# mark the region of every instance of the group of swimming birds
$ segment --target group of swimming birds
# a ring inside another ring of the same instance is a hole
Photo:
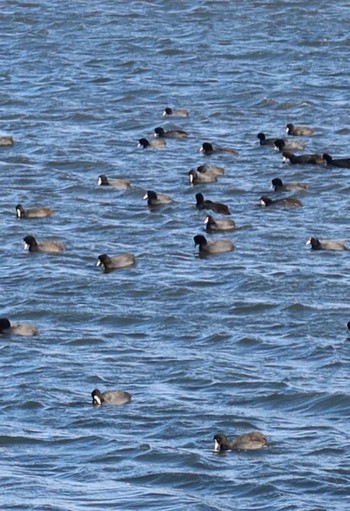
[[[269,138],[262,132],[256,134],[261,146],[269,146],[282,153],[284,162],[293,165],[300,164],[332,166],[342,168],[350,168],[350,158],[333,159],[328,153],[295,155],[294,151],[302,151],[305,147],[304,141],[292,138],[314,136],[314,130],[310,127],[287,124],[286,131],[288,138]],[[196,193],[196,209],[209,211],[205,221],[207,233],[232,232],[236,227],[234,220],[226,217],[230,214],[230,208],[225,204],[205,199],[202,193]],[[214,451],[247,450],[260,449],[267,446],[267,437],[260,432],[254,431],[229,440],[222,432],[214,436]],[[154,129],[154,138],[150,140],[143,138],[139,139],[138,146],[144,149],[159,149],[166,146],[166,139],[185,139],[189,136],[186,131],[177,129],[165,130],[162,126]],[[203,234],[196,234],[193,241],[199,248],[200,257],[232,251],[236,248],[230,240],[223,239],[209,242]],[[225,171],[223,167],[204,164],[188,172],[189,182],[193,185],[216,182]],[[96,388],[91,394],[93,404],[97,406],[108,405],[123,405],[131,402],[132,396],[126,391],[118,390],[103,392]],[[98,256],[97,265],[107,272],[136,265],[136,258],[130,252],[112,256],[102,254]],[[25,248],[32,253],[62,253],[65,249],[64,243],[56,241],[37,241],[34,236],[29,235],[24,238]],[[25,324],[11,324],[8,318],[0,318],[0,334],[10,334],[30,336],[38,333],[37,327]],[[15,207],[17,219],[38,219],[52,216],[53,210],[49,207],[33,207],[26,210],[21,203]],[[265,207],[279,206],[298,208],[303,207],[302,202],[295,197],[273,199],[264,194],[260,199],[260,206]],[[311,236],[307,243],[315,250],[349,250],[344,242],[335,240],[320,240]],[[170,196],[149,189],[144,196],[150,209],[157,208],[174,202]],[[274,178],[271,183],[275,192],[295,192],[308,190],[308,185],[304,183],[283,183],[280,178]],[[199,150],[208,157],[216,153],[227,154],[236,156],[240,153],[235,149],[218,146],[205,141]],[[124,179],[111,179],[104,175],[99,175],[97,185],[126,189],[131,186],[130,180]],[[163,116],[185,118],[189,116],[189,111],[184,109],[174,110],[168,106],[163,112]],[[9,146],[15,144],[12,136],[0,136],[0,146]],[[212,212],[224,217],[214,218]],[[350,331],[350,321],[347,326]]]

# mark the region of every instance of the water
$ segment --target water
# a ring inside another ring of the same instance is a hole
[[[349,7],[348,2],[302,1],[234,2],[224,1],[51,2],[7,2],[1,12],[1,133],[15,136],[15,146],[0,148],[2,195],[0,201],[2,225],[1,314],[15,321],[38,325],[39,337],[0,337],[2,388],[1,407],[1,509],[70,511],[111,509],[309,511],[349,509],[350,469],[348,419],[350,408],[348,385],[350,346],[344,326],[349,319],[349,253],[311,253],[304,243],[312,235],[349,241],[348,170],[308,166],[286,167],[272,149],[260,147],[255,135],[262,130],[270,136],[283,136],[287,122],[314,126],[317,135],[307,141],[307,152],[328,152],[334,157],[349,156]],[[235,242],[236,252],[199,260],[192,237],[203,232],[205,213],[195,210],[195,192],[229,204],[239,229],[223,236]],[[305,207],[299,210],[259,209],[259,196],[269,192],[271,179],[278,176],[287,181],[307,181],[311,191],[297,195]],[[232,436],[258,428],[270,438],[267,450],[214,455],[212,437],[219,430]],[[187,141],[168,141],[166,150],[145,152],[136,148],[139,137],[151,137],[155,126],[176,127],[191,132]],[[89,394],[96,387],[106,390],[120,388],[133,393],[133,402],[125,407],[92,408]],[[117,254],[124,251],[135,253],[139,263],[132,269],[103,275],[95,266],[99,253]],[[217,183],[193,188],[188,185],[187,171],[207,161],[224,166],[226,173]],[[31,255],[22,251],[23,236],[62,240],[68,248],[63,256]],[[20,202],[25,206],[48,205],[56,211],[52,219],[16,221],[15,205]],[[170,194],[175,203],[151,213],[141,197],[150,189]],[[197,151],[204,140],[239,149],[239,158],[223,155],[205,158]],[[133,188],[124,192],[96,186],[99,174],[130,179]],[[165,119],[161,115],[165,106],[190,109],[189,119]]]

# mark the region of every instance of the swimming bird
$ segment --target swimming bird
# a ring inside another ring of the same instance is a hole
[[[231,440],[228,439],[223,433],[219,433],[214,436],[214,451],[217,452],[225,451],[242,450],[252,450],[261,449],[267,447],[267,439],[263,433],[257,432],[250,432],[239,436]]]
[[[225,171],[226,170],[222,167],[205,164],[198,166],[196,169],[197,172],[208,174],[212,174],[216,176],[224,175]]]
[[[14,138],[11,136],[0,136],[0,146],[9,146],[14,144]]]
[[[184,117],[188,117],[189,115],[189,111],[186,109],[173,109],[169,107],[166,107],[164,110],[162,115],[165,116]]]
[[[38,329],[34,326],[27,324],[16,324],[12,325],[8,318],[0,318],[0,334],[13,334],[23,336],[34,336],[38,334]]]
[[[273,146],[276,140],[276,138],[267,138],[265,134],[261,132],[257,134],[257,138],[259,139],[260,143],[260,145],[268,145]]]
[[[33,253],[60,253],[64,252],[65,248],[64,244],[60,242],[54,241],[43,241],[37,242],[34,236],[29,235],[24,238],[24,248]]]
[[[105,175],[100,175],[98,178],[97,184],[100,186],[107,186],[119,188],[123,188],[122,189],[131,187],[130,181],[126,179],[110,179]]]
[[[305,154],[297,156],[293,154],[294,153],[288,151],[284,151],[283,154],[283,162],[285,163],[296,164],[308,164],[325,165],[326,163],[321,154]]]
[[[106,273],[118,269],[120,269],[132,266],[136,264],[136,258],[133,254],[129,253],[123,253],[116,256],[111,256],[111,257],[106,254],[101,254],[103,255],[98,256],[98,260],[95,266],[101,266],[102,270]]]
[[[260,205],[263,207],[281,206],[286,207],[294,207],[296,208],[303,207],[303,205],[301,201],[297,199],[292,197],[274,200],[267,196],[262,196],[260,199]]]
[[[238,151],[234,149],[221,147],[217,146],[213,146],[212,144],[208,142],[204,142],[200,148],[199,151],[203,153],[205,155],[211,155],[215,153],[223,153],[228,154],[239,155]]]
[[[303,126],[296,126],[292,123],[288,123],[286,127],[286,132],[288,135],[295,136],[310,136],[314,134],[314,130],[312,128]]]
[[[189,180],[190,184],[194,185],[211,183],[217,181],[217,177],[215,174],[207,173],[202,173],[192,169],[188,172]]]
[[[287,151],[299,150],[303,150],[305,148],[305,144],[303,141],[297,140],[291,140],[287,141],[283,139],[276,139],[274,143],[274,148],[280,152]]]
[[[210,215],[208,215],[205,220],[204,222],[206,225],[206,231],[212,233],[224,231],[231,231],[235,229],[236,227],[234,220],[230,219],[214,219],[214,217]]]
[[[350,168],[350,158],[341,158],[333,159],[328,153],[324,153],[323,155],[323,159],[325,160],[327,166],[332,166],[340,168]]]
[[[303,183],[288,183],[284,184],[280,178],[276,178],[272,179],[272,186],[274,190],[274,191],[278,192],[297,191],[305,191],[308,189],[308,185]]]
[[[197,209],[208,209],[220,214],[230,215],[230,211],[228,206],[224,204],[215,202],[209,199],[205,200],[203,194],[201,193],[197,193],[195,197],[196,197],[196,205]]]
[[[349,249],[343,241],[329,240],[321,240],[317,238],[313,237],[311,237],[306,243],[306,245],[310,245],[312,250],[325,250],[344,251]]]
[[[199,246],[199,255],[204,256],[222,253],[226,252],[233,251],[235,248],[233,244],[230,240],[218,240],[210,242],[206,240],[205,236],[201,235],[195,235],[194,238],[194,243]]]
[[[149,141],[145,138],[141,138],[138,142],[138,146],[139,148],[148,149],[157,149],[162,148],[166,146],[166,144],[165,140],[161,139],[156,139]]]
[[[173,201],[171,197],[167,195],[159,193],[157,193],[154,191],[147,191],[143,198],[144,200],[148,198],[147,203],[149,207],[161,206],[164,205],[172,203]]]
[[[186,131],[182,130],[165,130],[161,127],[157,127],[154,131],[154,136],[157,138],[165,138],[180,139],[184,139],[188,137],[188,133]]]
[[[132,398],[131,394],[125,391],[120,390],[116,390],[112,391],[102,392],[98,389],[94,389],[91,394],[92,398],[92,404],[97,406],[106,405],[122,405],[131,402]]]
[[[24,208],[21,204],[18,204],[15,209],[16,209],[16,214],[17,218],[25,219],[30,218],[42,218],[49,217],[53,214],[53,210],[49,207],[36,207],[30,208],[26,210]]]

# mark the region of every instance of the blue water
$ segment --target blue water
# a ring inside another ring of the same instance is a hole
[[[301,511],[348,511],[350,503],[349,392],[350,344],[345,325],[349,319],[349,252],[312,252],[304,243],[312,236],[350,241],[348,169],[284,165],[280,153],[258,145],[257,132],[284,138],[287,122],[314,127],[316,136],[305,138],[307,153],[328,152],[334,157],[349,156],[349,3],[344,1],[223,1],[47,2],[8,1],[0,13],[1,40],[0,134],[16,138],[13,147],[0,147],[1,181],[0,215],[2,228],[1,269],[1,315],[16,323],[30,323],[40,328],[38,337],[0,336],[2,391],[0,406],[0,503],[3,510],[78,511],[86,510]],[[206,235],[209,240],[224,238],[233,240],[236,251],[202,260],[193,244],[193,235],[204,234],[206,212],[195,209],[195,194],[200,191],[209,198],[228,204],[238,228],[233,233]],[[301,209],[259,208],[260,195],[274,195],[269,186],[273,177],[309,183],[309,191],[296,195],[305,204]],[[267,450],[213,454],[213,435],[219,431],[235,436],[255,429],[264,432],[270,441]],[[156,126],[188,130],[188,140],[168,140],[166,149],[144,151],[136,147],[141,136],[150,139]],[[131,405],[93,408],[89,394],[96,386],[102,390],[123,389],[134,395]],[[125,251],[135,253],[137,266],[105,275],[95,265],[99,254],[115,255]],[[23,237],[32,233],[38,240],[53,239],[66,243],[63,255],[29,254],[23,250]],[[217,183],[190,187],[187,172],[205,162],[226,168]],[[41,205],[53,207],[54,216],[40,220],[16,220],[15,207],[20,202],[26,207]],[[151,212],[142,198],[147,189],[169,194],[175,203]],[[239,157],[222,154],[204,158],[198,150],[204,140],[238,149]],[[130,179],[132,187],[127,191],[96,186],[99,174]],[[190,109],[189,118],[163,118],[165,106]]]

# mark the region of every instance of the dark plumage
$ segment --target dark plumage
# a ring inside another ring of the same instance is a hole
[[[283,153],[283,162],[285,163],[296,164],[308,164],[325,165],[326,162],[320,154],[306,154],[298,156],[294,155],[292,152],[286,151],[284,152]]]
[[[303,183],[288,183],[284,184],[280,178],[275,178],[273,179],[272,180],[272,185],[273,189],[277,192],[301,191],[304,191],[308,189],[308,185]]]
[[[324,153],[323,155],[323,159],[325,160],[327,166],[332,166],[340,168],[350,168],[350,158],[333,159],[328,153]]]
[[[216,176],[224,175],[225,171],[226,170],[222,167],[204,164],[202,165],[201,165],[196,168],[197,172],[208,174],[212,174]]]
[[[292,207],[296,208],[303,207],[303,205],[301,201],[297,199],[292,197],[288,198],[278,199],[274,200],[267,196],[262,196],[260,199],[260,205],[264,207],[280,206],[287,207]]]
[[[141,147],[144,149],[157,149],[162,148],[166,146],[166,144],[165,140],[161,139],[157,139],[149,141],[145,138],[141,138],[138,142],[138,146],[139,148]]]
[[[217,181],[218,176],[223,175],[225,171],[223,167],[213,166],[208,165],[204,164],[199,166],[194,171],[193,169],[189,171],[189,180],[191,184],[195,185],[199,184],[203,184]]]
[[[16,324],[12,325],[8,318],[0,318],[0,334],[11,334],[25,336],[33,336],[38,334],[38,329],[32,325],[24,324]]]
[[[295,136],[310,136],[314,134],[314,130],[312,128],[303,126],[296,126],[292,123],[288,123],[286,127],[286,132],[288,135]]]
[[[200,148],[200,152],[201,152],[205,155],[211,155],[215,153],[222,153],[235,155],[239,155],[238,151],[234,149],[221,147],[217,146],[213,146],[212,144],[208,142],[204,142]]]
[[[274,145],[275,149],[279,151],[279,152],[288,151],[299,150],[303,150],[305,147],[305,143],[302,141],[297,140],[293,140],[287,141],[283,139],[276,139]]]
[[[214,219],[214,217],[210,215],[208,215],[205,220],[206,227],[206,231],[212,233],[226,231],[231,231],[235,229],[236,227],[234,220],[230,219]]]
[[[101,267],[105,273],[118,269],[120,269],[132,266],[136,264],[136,259],[134,255],[130,253],[123,253],[116,256],[108,256],[107,254],[103,254],[99,256],[97,261],[96,266],[101,266]]]
[[[132,398],[131,394],[125,391],[118,390],[112,391],[102,392],[98,389],[94,389],[91,394],[92,398],[92,404],[97,406],[106,405],[122,405],[131,402]]]
[[[217,177],[224,174],[224,168],[215,166],[203,165],[199,165],[196,170],[190,170],[188,176],[189,174],[189,179],[190,183],[194,185],[199,184],[203,184],[217,181]]]
[[[165,130],[161,127],[157,127],[154,131],[154,136],[157,138],[165,138],[180,139],[184,139],[188,137],[188,133],[186,131],[180,130]]]
[[[214,436],[214,451],[216,452],[238,450],[252,450],[261,449],[267,447],[267,438],[262,433],[258,432],[250,432],[237,437],[235,439],[229,440],[223,433],[219,433]]]
[[[217,177],[215,174],[207,173],[201,173],[195,170],[190,170],[188,174],[189,178],[189,181],[192,185],[196,185],[210,183],[217,181]]]
[[[276,138],[267,138],[265,134],[261,132],[257,134],[257,138],[259,139],[260,143],[260,145],[268,145],[273,146],[275,142]]]
[[[17,218],[26,219],[30,219],[43,218],[52,216],[53,212],[52,208],[46,207],[38,207],[30,208],[26,210],[24,208],[21,204],[18,204],[15,209],[16,209],[16,214]]]
[[[185,117],[187,117],[189,116],[189,111],[185,109],[173,109],[169,107],[166,107],[163,112],[163,116]]]
[[[168,195],[157,193],[154,191],[147,191],[143,198],[144,200],[147,199],[147,203],[149,207],[153,207],[160,206],[172,203],[174,201]]]
[[[201,193],[197,193],[196,196],[196,207],[199,209],[204,209],[211,210],[217,213],[221,214],[230,215],[230,211],[228,206],[224,204],[211,201],[210,199],[205,200],[203,194]]]
[[[97,184],[100,186],[107,186],[124,189],[125,188],[129,188],[131,185],[129,180],[125,179],[110,179],[105,175],[99,175]]]
[[[341,251],[348,250],[348,248],[344,242],[343,241],[329,240],[321,240],[317,238],[313,237],[311,237],[306,243],[306,245],[310,245],[312,250],[328,250]]]
[[[60,253],[64,252],[65,248],[63,243],[55,241],[42,241],[38,242],[33,236],[29,235],[24,238],[25,245],[25,249],[32,253]]]
[[[208,242],[203,235],[195,235],[194,238],[195,245],[199,245],[199,255],[202,256],[212,255],[226,252],[233,251],[235,247],[234,247],[233,243],[229,240],[219,240]]]

